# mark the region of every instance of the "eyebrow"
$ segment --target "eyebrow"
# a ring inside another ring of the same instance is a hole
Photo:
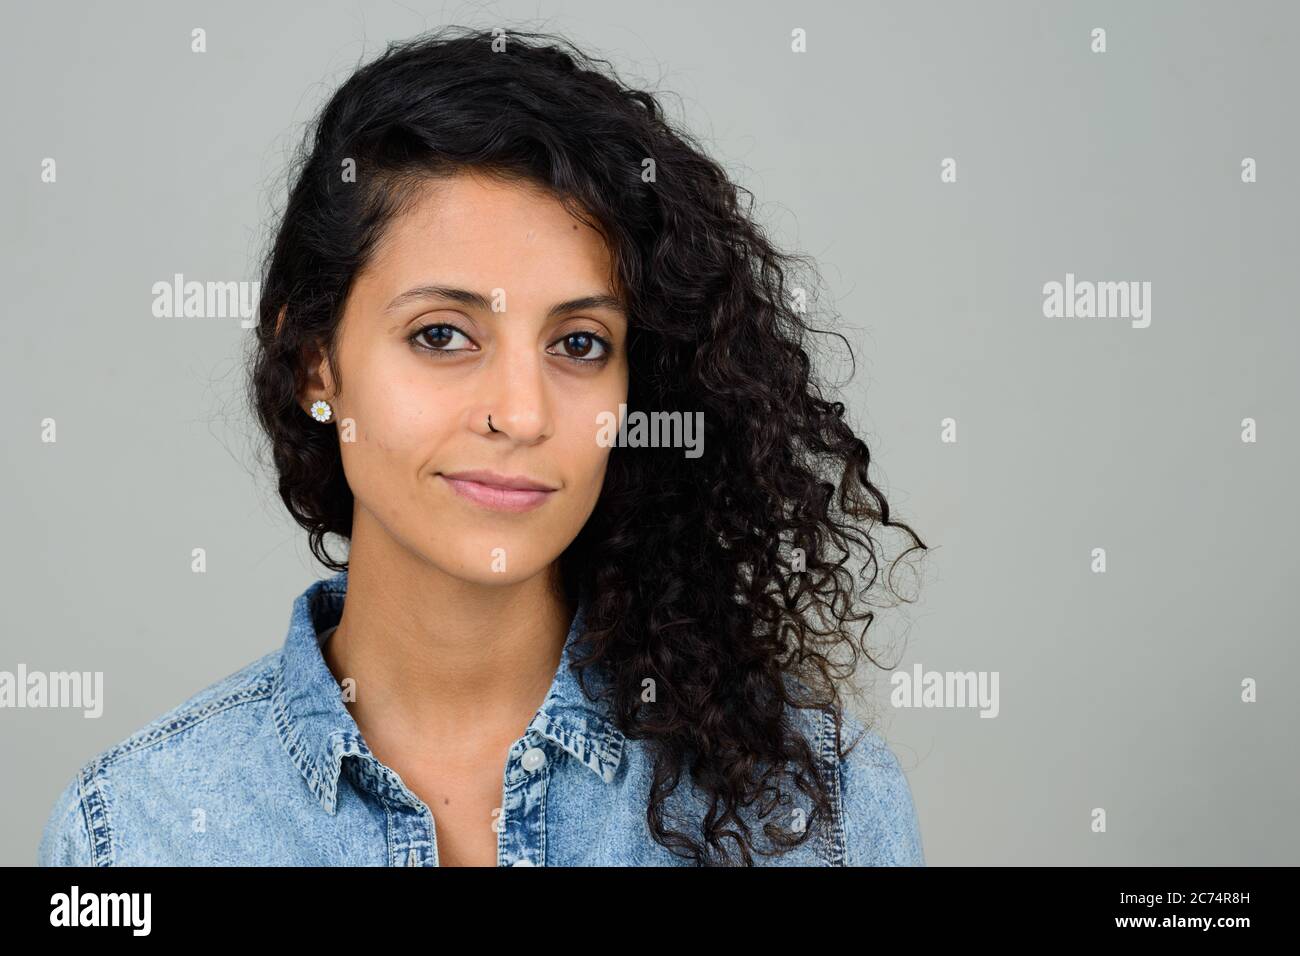
[[[411,301],[434,298],[450,300],[484,311],[491,311],[491,304],[483,295],[474,291],[439,285],[421,285],[401,293],[390,302],[385,311],[390,312]],[[576,311],[604,308],[613,310],[626,317],[626,312],[622,304],[616,297],[601,293],[575,298],[553,305],[548,312],[548,318],[554,318]]]

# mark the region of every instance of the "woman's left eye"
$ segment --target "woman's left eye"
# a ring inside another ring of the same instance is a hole
[[[581,355],[567,355],[561,356],[579,363],[594,363],[602,361],[608,357],[611,350],[611,345],[606,339],[592,332],[581,331],[569,333],[558,341],[568,344]],[[593,347],[598,345],[602,351],[594,358],[587,355]]]

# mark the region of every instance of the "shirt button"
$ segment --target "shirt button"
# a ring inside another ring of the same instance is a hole
[[[546,762],[546,754],[541,748],[533,747],[524,752],[521,758],[521,765],[527,772],[532,773],[540,769]]]
[[[532,866],[534,865],[531,861],[526,858],[520,858],[511,865],[515,867],[522,866]]]

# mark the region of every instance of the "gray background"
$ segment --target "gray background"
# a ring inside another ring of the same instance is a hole
[[[553,30],[614,61],[627,80],[653,89],[757,199],[760,216],[784,246],[813,256],[860,361],[845,394],[891,504],[933,547],[919,601],[883,615],[872,631],[906,649],[899,668],[999,671],[1001,715],[991,721],[968,709],[881,710],[882,730],[910,776],[929,864],[1294,864],[1300,861],[1295,689],[1296,467],[1297,83],[1295,3],[420,3],[25,4],[8,9],[1,43],[4,320],[0,328],[5,433],[2,669],[104,671],[106,710],[98,721],[71,710],[0,710],[0,864],[30,864],[52,799],[81,763],[195,692],[282,643],[293,596],[322,573],[277,499],[242,400],[246,334],[235,319],[154,319],[150,286],[179,272],[200,280],[252,280],[301,125],[362,57],[441,23]],[[1151,327],[1116,319],[1045,319],[1041,286],[1070,272],[1081,279],[1151,281]],[[189,53],[191,27],[207,28],[208,53]],[[190,548],[207,548],[208,574],[190,573]],[[958,183],[939,183],[939,161],[957,158]],[[1259,182],[1240,182],[1241,157],[1257,158]],[[1089,810],[1106,807],[1109,832],[1091,833]],[[1258,703],[1240,702],[1242,677],[1259,680]],[[43,417],[58,420],[58,444],[39,442]],[[1091,548],[1107,548],[1108,573],[1089,571]],[[1089,31],[1107,28],[1109,52],[1091,53]],[[959,442],[940,443],[940,420],[956,418]],[[57,158],[58,184],[39,181],[44,156]],[[808,53],[789,52],[793,27],[808,30]],[[1258,420],[1258,444],[1238,438],[1245,416]]]

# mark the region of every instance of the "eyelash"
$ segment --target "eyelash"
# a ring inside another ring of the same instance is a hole
[[[415,348],[425,353],[442,355],[459,353],[468,350],[458,349],[434,348],[421,343],[419,339],[427,332],[438,329],[448,329],[459,333],[467,338],[471,337],[455,324],[443,322],[426,325],[418,329],[408,337],[408,342]],[[579,329],[567,333],[556,342],[576,336],[585,336],[594,340],[603,346],[604,354],[597,358],[582,358],[565,355],[558,356],[578,365],[593,365],[603,363],[611,357],[614,347],[608,339],[592,331]]]

